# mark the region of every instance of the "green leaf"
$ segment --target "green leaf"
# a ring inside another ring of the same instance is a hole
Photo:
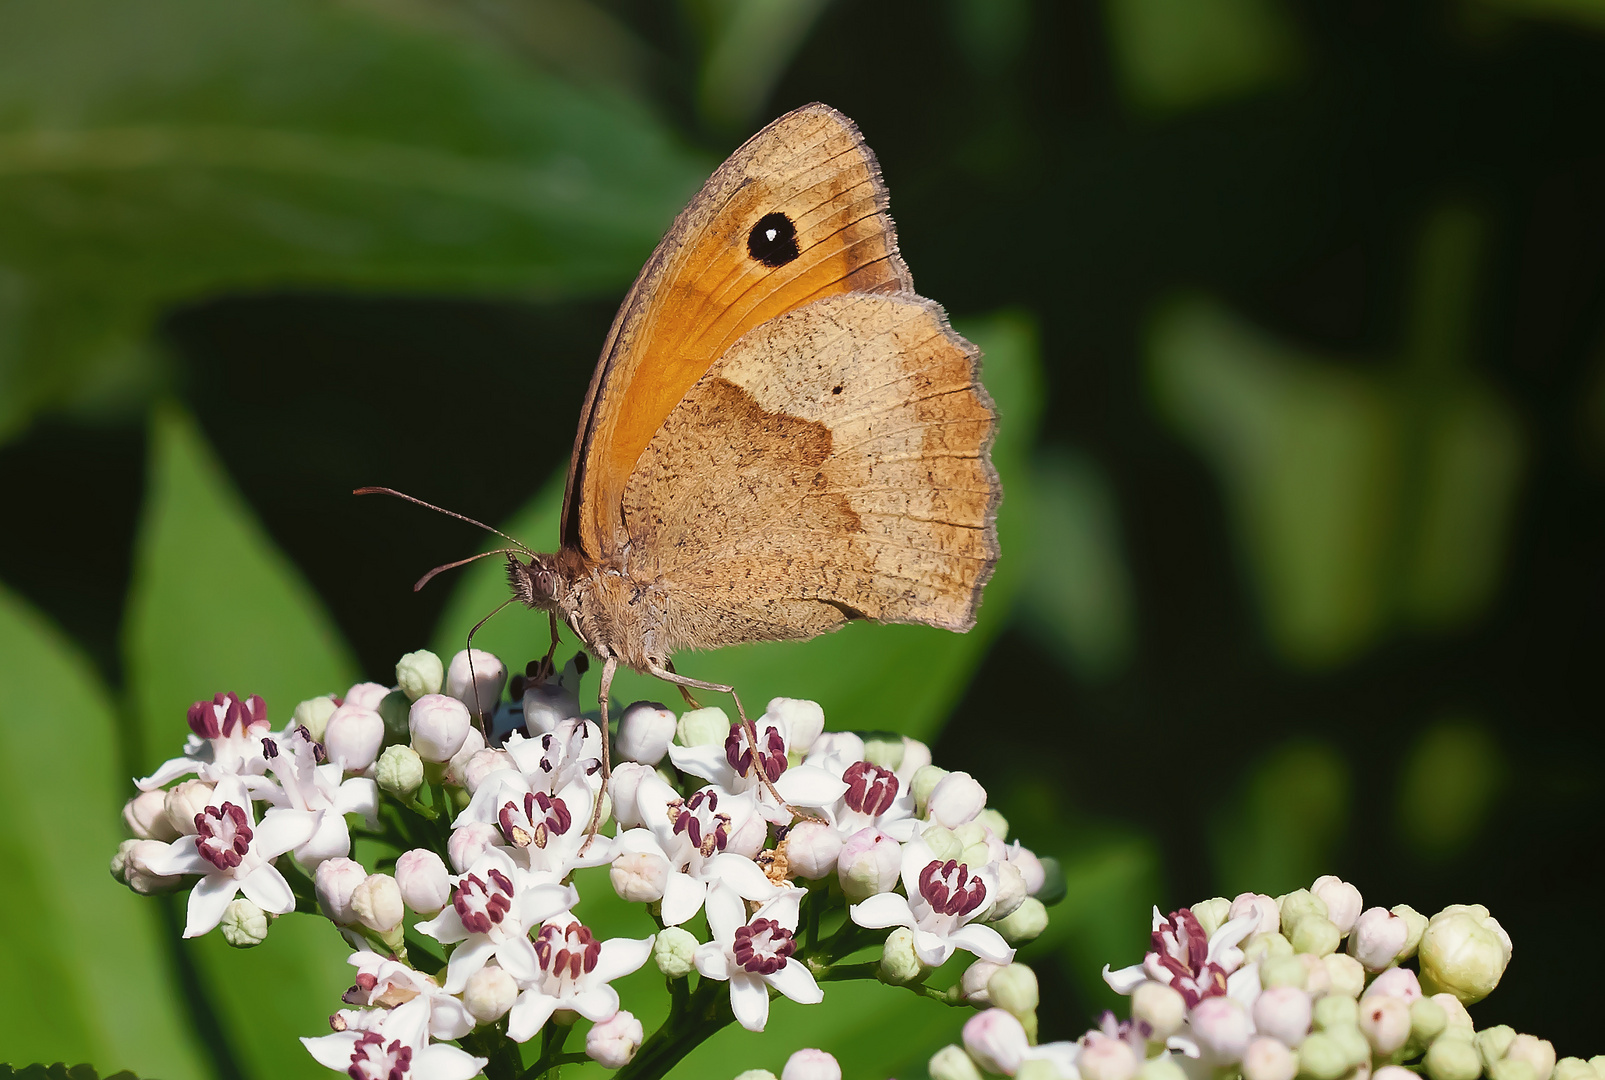
[[[571,295],[613,290],[626,283],[708,168],[641,108],[617,93],[580,89],[550,77],[478,39],[383,16],[370,6],[259,0],[221,6],[202,0],[152,0],[134,7],[111,0],[20,0],[0,7],[0,398],[0,435],[17,427],[32,410],[85,394],[84,379],[108,385],[156,378],[129,343],[144,338],[159,308],[222,290],[306,286]]]
[[[1349,764],[1337,749],[1323,742],[1296,741],[1271,750],[1255,763],[1231,804],[1217,812],[1211,824],[1210,839],[1216,882],[1226,897],[1247,891],[1276,895],[1308,886],[1320,875],[1332,872],[1336,851],[1345,834],[1349,818],[1352,779]]]
[[[298,701],[318,694],[342,691],[358,678],[357,665],[312,591],[262,531],[224,475],[191,418],[174,406],[158,408],[153,421],[147,500],[137,542],[134,575],[124,639],[130,698],[144,738],[142,770],[178,753],[186,733],[185,711],[191,702],[224,690],[262,694],[276,723],[283,722]],[[247,1075],[261,1079],[319,1072],[295,1037],[320,1034],[350,979],[343,946],[330,924],[294,915],[276,921],[265,944],[246,952],[229,949],[216,932],[187,944],[202,973],[206,990]]]
[[[202,1059],[172,978],[171,959],[158,922],[157,900],[137,896],[111,878],[106,868],[123,837],[119,826],[121,805],[131,789],[119,761],[115,713],[90,663],[43,616],[0,586],[0,789],[6,793],[7,812],[0,816],[0,864],[6,867],[5,887],[0,890],[0,926],[7,928],[0,954],[0,1047],[12,1058],[61,1058],[131,1065],[141,1071],[181,1080],[205,1075]],[[45,1075],[44,1066],[31,1066],[19,1075]]]
[[[1202,106],[1285,82],[1300,67],[1300,51],[1294,25],[1280,0],[1106,0],[1105,7],[1116,71],[1127,100],[1139,110],[1169,112]]]
[[[69,1067],[60,1062],[50,1065],[38,1064],[16,1067],[0,1063],[0,1080],[95,1080],[100,1080],[99,1075],[93,1067],[87,1064],[81,1064]],[[104,1080],[137,1080],[135,1073],[128,1071],[121,1071],[107,1076]]]
[[[813,698],[824,707],[830,730],[887,729],[929,739],[939,730],[997,633],[1008,621],[1024,572],[1021,560],[1030,530],[1029,455],[1040,413],[1041,377],[1035,328],[1024,316],[1008,313],[962,323],[959,329],[984,349],[983,380],[995,400],[1001,420],[992,455],[1006,492],[998,518],[1002,558],[985,594],[977,625],[966,635],[924,626],[856,623],[810,641],[753,644],[676,658],[677,669],[692,677],[734,685],[750,709],[760,713],[772,696]],[[451,600],[434,636],[434,648],[446,659],[462,648],[468,629],[508,597],[500,561],[488,559],[468,570]],[[517,608],[499,615],[481,630],[474,645],[498,654],[514,671],[545,652],[549,641],[546,617]],[[563,480],[558,475],[528,507],[503,526],[505,531],[538,550],[556,542]],[[616,699],[679,701],[671,686],[632,672],[621,672],[613,687]],[[564,629],[564,649],[571,653],[580,647]],[[705,704],[729,705],[707,694]],[[584,692],[594,694],[594,674]]]
[[[1406,757],[1400,774],[1397,811],[1400,837],[1407,847],[1420,856],[1440,860],[1462,853],[1479,834],[1507,775],[1504,756],[1494,736],[1483,723],[1463,718],[1449,718],[1438,721],[1420,735]]]

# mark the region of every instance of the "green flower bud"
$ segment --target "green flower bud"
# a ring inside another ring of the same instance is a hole
[[[955,837],[965,849],[978,844],[984,845],[987,839],[985,829],[979,821],[971,821],[955,826],[952,830]]]
[[[1364,989],[1366,976],[1363,966],[1354,958],[1342,953],[1332,953],[1322,958],[1322,962],[1327,972],[1331,984],[1329,994],[1343,996],[1352,999],[1357,998]]]
[[[1231,903],[1230,899],[1215,897],[1192,905],[1191,909],[1201,926],[1206,937],[1211,936],[1227,921]]]
[[[1061,1075],[1056,1065],[1045,1059],[1028,1059],[1020,1063],[1014,1076],[1015,1080],[1061,1080]]]
[[[1445,992],[1432,995],[1430,999],[1444,1008],[1447,1020],[1445,1034],[1457,1032],[1467,1039],[1473,1039],[1475,1034],[1475,1025],[1464,1004],[1453,995]]]
[[[931,825],[920,836],[930,848],[935,858],[945,861],[951,859],[956,860],[962,855],[964,847],[954,832],[940,825]]]
[[[1404,920],[1408,929],[1405,945],[1395,959],[1401,962],[1411,958],[1416,954],[1418,947],[1429,921],[1427,917],[1408,905],[1400,904],[1390,909],[1392,914]]]
[[[427,650],[420,650],[404,655],[396,665],[397,684],[410,700],[414,701],[427,694],[440,693],[444,680],[444,667],[440,657]]]
[[[864,761],[895,772],[901,766],[905,751],[905,743],[900,735],[877,733],[865,737],[863,741],[864,749]]]
[[[986,866],[991,860],[991,851],[985,843],[977,843],[964,847],[957,860],[971,868],[978,868]]]
[[[1365,1035],[1357,1025],[1329,1027],[1323,1033],[1333,1040],[1344,1054],[1349,1069],[1371,1062],[1372,1048]]]
[[[306,728],[311,738],[319,743],[323,740],[328,720],[334,711],[336,706],[331,696],[325,695],[303,701],[297,705],[292,714],[292,723]]]
[[[1040,1002],[1038,982],[1033,969],[1021,963],[1011,963],[994,972],[988,981],[987,988],[991,1002],[1024,1022],[1027,1016],[1033,1016]]]
[[[1601,1077],[1605,1077],[1605,1055],[1595,1055],[1589,1059],[1589,1063]]]
[[[1448,1023],[1448,1014],[1441,1004],[1432,998],[1423,997],[1410,1005],[1412,1036],[1423,1045],[1429,1044],[1446,1030]]]
[[[1498,1025],[1478,1031],[1473,1039],[1481,1057],[1484,1068],[1491,1068],[1494,1063],[1503,1058],[1506,1051],[1516,1037],[1516,1031],[1508,1025]]]
[[[1186,1073],[1176,1061],[1174,1055],[1167,1053],[1146,1060],[1138,1075],[1138,1080],[1186,1080]]]
[[[1540,1080],[1532,1064],[1524,1060],[1505,1058],[1491,1064],[1486,1070],[1489,1080]]]
[[[238,897],[227,905],[219,925],[225,941],[234,948],[249,948],[261,943],[268,934],[269,920],[265,911],[244,897]]]
[[[1062,866],[1058,859],[1050,856],[1040,856],[1039,860],[1044,870],[1044,885],[1035,895],[1044,905],[1051,907],[1062,901],[1067,894],[1068,888]]]
[[[377,710],[384,723],[384,746],[409,745],[411,740],[410,719],[411,700],[403,690],[395,690],[386,695],[380,702]]]
[[[906,927],[898,927],[892,931],[886,940],[879,966],[879,973],[882,981],[896,985],[916,982],[932,970],[920,960],[915,951],[913,931]]]
[[[1341,941],[1341,935],[1336,925],[1323,916],[1307,915],[1299,920],[1293,927],[1291,942],[1293,948],[1296,952],[1307,953],[1323,957],[1334,954]]]
[[[725,711],[717,706],[687,711],[680,717],[677,726],[677,736],[681,745],[688,747],[723,743],[730,733],[731,724]]]
[[[928,801],[931,793],[939,782],[948,775],[948,771],[934,765],[925,765],[915,772],[911,781],[911,789],[915,799],[917,816],[924,818],[928,808]]]
[[[1552,1080],[1599,1080],[1598,1075],[1590,1063],[1578,1057],[1568,1057],[1558,1060],[1552,1075]]]
[[[944,1047],[931,1057],[928,1063],[927,1070],[931,1080],[982,1080],[982,1074],[972,1058],[959,1045],[950,1045]]]
[[[1505,1051],[1504,1058],[1505,1062],[1518,1061],[1525,1062],[1531,1066],[1535,1075],[1534,1080],[1549,1080],[1556,1065],[1556,1055],[1552,1042],[1525,1034],[1518,1034]]]
[[[1420,982],[1425,993],[1450,992],[1465,1004],[1472,1004],[1487,996],[1498,984],[1511,956],[1510,940],[1496,920],[1480,905],[1452,905],[1431,918],[1419,944]]]
[[[1292,954],[1282,956],[1270,957],[1261,961],[1260,975],[1262,987],[1266,989],[1283,986],[1305,989],[1308,982],[1309,968],[1306,963]]]
[[[1179,1030],[1186,1018],[1187,1010],[1185,1000],[1181,994],[1168,985],[1150,980],[1139,984],[1133,992],[1131,1000],[1131,1018],[1149,1023],[1152,1041],[1163,1042]]]
[[[380,756],[375,768],[376,782],[382,791],[403,801],[412,800],[424,781],[424,770],[421,758],[410,746],[398,744],[387,747]]]
[[[991,831],[998,840],[1007,840],[1009,828],[1006,818],[998,811],[989,807],[978,813],[975,821]]]
[[[1314,1080],[1337,1080],[1349,1070],[1350,1066],[1345,1046],[1328,1032],[1316,1031],[1306,1037],[1299,1047],[1298,1054],[1300,1074]]]
[[[653,956],[659,970],[669,978],[684,978],[694,969],[694,954],[699,943],[694,935],[680,927],[670,926],[660,931],[656,936],[653,948]]]
[[[1292,930],[1301,919],[1312,914],[1326,919],[1328,913],[1325,903],[1307,889],[1300,889],[1278,898],[1282,932],[1291,936]]]
[[[1357,1027],[1359,1012],[1358,1005],[1355,999],[1343,995],[1329,994],[1314,1002],[1312,1012],[1313,1025],[1318,1030],[1326,1030],[1343,1027]]]
[[[1293,956],[1295,951],[1291,943],[1280,932],[1264,932],[1251,935],[1242,946],[1246,958],[1245,962],[1254,962],[1263,963],[1272,959],[1289,957]]]
[[[1013,912],[993,925],[1009,944],[1016,946],[1035,939],[1046,929],[1048,918],[1045,906],[1034,897],[1027,897]]]
[[[1423,1065],[1431,1080],[1477,1080],[1483,1069],[1483,1062],[1472,1040],[1453,1032],[1447,1032],[1431,1043],[1423,1060]]]

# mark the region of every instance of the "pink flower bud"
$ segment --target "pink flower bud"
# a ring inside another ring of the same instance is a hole
[[[1253,1034],[1253,1028],[1248,1015],[1240,1003],[1230,997],[1218,996],[1205,999],[1193,1008],[1190,1019],[1193,1033],[1206,1063],[1221,1065],[1240,1061]]]
[[[1133,1018],[1148,1023],[1153,1040],[1162,1042],[1179,1031],[1186,1018],[1186,1005],[1184,997],[1170,985],[1149,980],[1138,985],[1132,993],[1131,1013]]]
[[[1289,1048],[1274,1038],[1258,1037],[1251,1040],[1244,1052],[1242,1059],[1243,1080],[1293,1080],[1297,1072],[1297,1060]]]
[[[448,666],[445,683],[445,693],[460,701],[472,712],[477,708],[482,717],[495,714],[507,679],[507,669],[495,655],[481,650],[472,650],[472,672],[470,672],[470,650],[462,650],[454,655]]]
[[[1232,902],[1228,911],[1227,922],[1253,913],[1258,916],[1259,922],[1251,933],[1276,933],[1280,926],[1280,917],[1277,902],[1268,895],[1245,892],[1238,895]]]
[[[448,855],[453,868],[459,875],[466,872],[489,847],[501,846],[502,836],[498,828],[483,822],[469,822],[453,831],[448,841]]]
[[[963,1041],[966,1049],[985,1072],[1013,1076],[1028,1045],[1026,1034],[1020,1021],[1002,1008],[992,1008],[979,1013],[966,1022],[963,1028]]]
[[[1099,1032],[1092,1032],[1084,1037],[1076,1061],[1077,1068],[1084,1080],[1130,1080],[1137,1072],[1141,1064],[1131,1046],[1123,1040],[1111,1038]]]
[[[552,732],[562,721],[581,716],[581,711],[578,699],[575,694],[556,681],[550,680],[538,686],[530,683],[526,687],[521,703],[524,725],[530,737],[535,737]]]
[[[458,699],[445,694],[425,694],[412,703],[409,713],[409,725],[412,746],[426,762],[447,762],[461,748],[471,726],[469,708]]]
[[[823,732],[824,716],[822,708],[813,701],[789,698],[774,698],[768,703],[765,718],[775,722],[786,738],[790,751],[797,754],[807,754]],[[764,722],[760,719],[759,726],[761,731]]]
[[[326,726],[324,744],[330,761],[339,765],[345,772],[363,772],[376,761],[382,745],[385,731],[383,719],[374,708],[348,702],[333,711]]]
[[[932,763],[932,755],[928,745],[920,741],[903,736],[904,751],[902,760],[895,771],[896,776],[905,787],[910,784],[914,774],[920,768]]]
[[[643,780],[656,772],[651,766],[629,761],[614,765],[609,783],[609,793],[612,803],[613,815],[621,831],[644,825],[637,801],[637,793]]]
[[[407,907],[420,914],[433,916],[449,902],[451,888],[446,867],[438,854],[430,850],[421,848],[408,851],[397,857],[395,876],[403,900]]]
[[[830,1054],[820,1049],[801,1049],[792,1054],[783,1069],[780,1080],[842,1080],[842,1070],[836,1059]]]
[[[365,869],[357,862],[348,858],[331,858],[320,863],[315,872],[315,887],[321,909],[335,924],[344,926],[353,924],[358,920],[350,904],[355,889],[368,877]]]
[[[1419,1074],[1412,1070],[1398,1065],[1385,1065],[1375,1071],[1372,1075],[1372,1080],[1419,1080]]]
[[[974,1005],[990,1005],[989,981],[992,975],[1002,969],[1005,965],[977,959],[968,966],[961,976],[960,989],[965,1001]]]
[[[1271,1037],[1290,1047],[1297,1047],[1309,1032],[1312,1019],[1312,1001],[1308,992],[1293,986],[1279,986],[1264,991],[1254,1002],[1252,1015],[1258,1032]]]
[[[629,1011],[620,1010],[612,1018],[591,1027],[586,1036],[586,1054],[593,1060],[610,1069],[619,1069],[630,1062],[644,1040],[644,1027]]]
[[[664,757],[675,733],[678,721],[676,715],[660,703],[640,701],[627,706],[619,722],[618,733],[613,745],[619,757],[626,760],[654,766]]]
[[[992,905],[985,915],[986,921],[994,921],[1005,918],[1019,908],[1029,894],[1019,869],[1011,862],[1001,860],[997,865],[998,886],[992,898]]]
[[[1046,884],[1046,872],[1039,858],[1030,850],[1016,841],[1007,847],[1006,860],[1019,870],[1028,896],[1035,896]]]
[[[852,901],[861,901],[879,893],[892,891],[900,876],[901,848],[898,842],[878,829],[868,827],[856,833],[844,843],[837,859],[838,878],[845,894]]]
[[[515,980],[495,962],[490,962],[467,978],[462,995],[463,1004],[469,1013],[482,1023],[493,1023],[507,1013],[517,999],[519,991]]]
[[[1401,998],[1384,995],[1367,995],[1361,1003],[1359,1011],[1359,1027],[1378,1056],[1390,1055],[1403,1046],[1411,1031],[1411,1016],[1409,1004]]]
[[[363,925],[380,933],[388,933],[400,924],[404,916],[404,907],[400,891],[395,878],[385,874],[370,874],[354,888],[350,900],[350,910]]]
[[[352,686],[343,697],[343,704],[352,704],[377,711],[381,702],[390,692],[389,688],[377,683],[365,682]]]
[[[951,829],[970,821],[985,808],[987,795],[984,788],[966,772],[953,772],[942,777],[931,791],[928,802],[928,815],[930,820]]]
[[[182,883],[182,876],[166,876],[152,872],[150,864],[164,859],[169,853],[169,844],[156,840],[127,840],[118,852],[122,862],[121,872],[118,876],[136,893],[142,895],[153,895],[174,889]]]
[[[1348,950],[1368,971],[1379,972],[1387,969],[1404,949],[1410,931],[1407,922],[1384,907],[1372,907],[1360,915],[1349,939]]]
[[[1399,998],[1409,1005],[1420,999],[1423,995],[1416,972],[1408,968],[1393,968],[1379,974],[1365,990],[1365,998],[1379,995]]]
[[[468,764],[478,752],[486,748],[484,736],[478,728],[470,727],[462,745],[447,764],[446,773],[447,781],[465,787],[463,779]]]
[[[1317,879],[1309,891],[1327,905],[1327,918],[1337,926],[1340,935],[1347,935],[1352,929],[1362,910],[1363,901],[1357,888],[1333,875],[1326,875]]]
[[[166,813],[166,791],[158,789],[143,792],[126,802],[123,812],[124,821],[134,838],[144,840],[171,841],[181,834],[173,826]]]
[[[757,813],[753,813],[731,834],[726,845],[726,851],[735,853],[752,859],[763,850],[768,838],[768,828],[766,820]]]
[[[510,754],[503,750],[486,748],[475,752],[464,764],[458,778],[462,786],[471,794],[477,791],[484,778],[494,772],[504,770],[516,770],[516,764]]]
[[[617,894],[625,900],[634,903],[648,903],[662,899],[671,867],[665,857],[658,853],[650,852],[624,853],[615,859],[610,869],[610,879]]]
[[[786,835],[786,850],[789,867],[796,874],[807,880],[819,880],[834,872],[844,843],[838,832],[826,822],[813,819],[804,819],[792,827]]]
[[[181,835],[197,835],[195,819],[197,814],[204,812],[213,794],[213,785],[197,779],[185,781],[162,793],[164,800],[164,813],[171,828]]]

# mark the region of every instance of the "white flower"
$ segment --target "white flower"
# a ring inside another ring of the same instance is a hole
[[[552,794],[520,772],[502,769],[483,778],[468,807],[453,821],[456,829],[476,822],[495,825],[511,851],[527,869],[550,872],[563,879],[574,869],[606,864],[613,857],[613,840],[603,835],[586,833],[599,791],[586,777],[576,774],[568,784]]]
[[[696,948],[695,966],[704,977],[730,982],[731,1007],[738,1022],[749,1031],[763,1031],[769,1018],[769,987],[802,1004],[818,1003],[824,996],[809,969],[793,957],[800,899],[806,890],[793,888],[785,890],[759,907],[749,921],[740,898],[732,890],[716,889],[707,896],[707,919],[713,940]]]
[[[288,884],[271,860],[308,840],[316,824],[313,814],[293,809],[270,809],[259,824],[254,820],[251,800],[242,780],[231,777],[220,780],[206,811],[197,816],[198,833],[175,840],[161,857],[147,860],[150,870],[162,875],[199,874],[203,876],[190,893],[184,938],[202,935],[216,926],[229,902],[240,892],[265,911],[282,915],[295,909],[295,898]]]
[[[914,931],[915,951],[923,962],[935,968],[946,962],[956,949],[963,949],[994,963],[1011,963],[1015,952],[995,929],[971,922],[986,911],[997,882],[986,868],[971,873],[965,864],[937,859],[923,840],[916,839],[903,846],[901,878],[908,896],[885,892],[849,907],[849,917],[857,924],[871,929],[905,925]]]
[[[535,875],[517,866],[505,849],[491,848],[481,854],[469,871],[456,879],[451,903],[435,919],[419,923],[416,929],[445,944],[460,943],[450,956],[444,987],[451,993],[460,993],[469,977],[494,956],[501,967],[518,980],[534,979],[539,969],[534,949],[527,935],[530,928],[578,904],[578,893],[570,886],[562,886],[548,875]]]
[[[265,704],[260,696],[254,695],[243,701],[233,693],[218,693],[212,701],[198,701],[189,708],[187,718],[192,734],[186,738],[183,756],[166,761],[149,776],[135,782],[138,788],[147,791],[162,787],[180,776],[195,773],[208,783],[216,783],[227,777],[244,777],[248,791],[270,783],[262,778],[268,766],[260,740],[269,733]]]
[[[658,775],[642,777],[637,799],[646,828],[631,829],[615,839],[615,856],[655,852],[665,858],[670,866],[664,886],[661,916],[666,925],[678,925],[693,917],[702,906],[710,886],[717,883],[745,900],[764,901],[774,896],[776,889],[752,859],[727,850],[733,835],[745,828],[757,812],[753,794],[731,795],[713,787],[701,789],[683,801]]]
[[[1106,983],[1119,994],[1129,994],[1140,984],[1149,979],[1170,986],[1182,994],[1190,1009],[1205,998],[1225,994],[1228,988],[1228,978],[1242,966],[1245,954],[1236,946],[1259,926],[1262,913],[1255,909],[1227,922],[1206,938],[1198,919],[1189,908],[1180,909],[1166,919],[1155,906],[1152,913],[1154,938],[1163,948],[1149,952],[1142,963],[1114,971],[1106,964],[1103,974]]]
[[[476,1023],[461,1001],[447,993],[429,976],[396,959],[365,949],[348,956],[348,963],[358,969],[355,984],[342,996],[345,1003],[354,1005],[393,1007],[421,997],[429,1003],[428,1034],[435,1039],[458,1039],[473,1029]]]
[[[793,767],[789,765],[789,723],[783,716],[768,713],[754,722],[759,744],[755,753],[743,724],[732,724],[724,743],[689,746],[670,745],[669,757],[677,769],[705,779],[724,791],[738,794],[752,791],[759,799],[760,813],[768,820],[781,825],[790,821],[792,815],[775,802],[762,778],[766,777],[787,805],[823,808],[839,799],[848,785],[820,767],[806,764]]]
[[[1012,1077],[1026,1060],[1040,1060],[1048,1062],[1063,1080],[1077,1080],[1079,1075],[1075,1065],[1079,1047],[1074,1042],[1058,1042],[1032,1046],[1019,1020],[1001,1008],[992,1008],[979,1013],[966,1022],[963,1029],[963,1043],[970,1054],[986,1071]]]
[[[420,997],[373,1018],[363,1018],[362,1028],[354,1026],[331,1035],[301,1040],[315,1059],[325,1067],[357,1077],[388,1078],[392,1080],[470,1080],[488,1063],[488,1059],[474,1056],[454,1046],[427,1042],[431,1008],[428,998]]]
[[[344,778],[339,764],[318,764],[323,749],[300,726],[291,731],[262,740],[268,764],[279,782],[279,788],[269,793],[269,803],[312,813],[316,822],[312,836],[293,851],[294,858],[303,867],[314,868],[326,859],[349,856],[351,841],[345,814],[361,814],[370,829],[378,828],[378,791],[374,780],[362,777]]]
[[[845,786],[838,800],[822,807],[827,818],[844,839],[871,825],[905,843],[916,834],[921,823],[915,819],[915,801],[910,783],[892,770],[864,760],[864,740],[849,733],[833,733],[817,740],[806,761],[807,765],[819,768],[842,781]]]
[[[522,991],[508,1014],[508,1036],[522,1043],[538,1032],[557,1009],[571,1010],[595,1022],[607,1021],[619,1011],[619,993],[608,983],[638,970],[652,954],[653,938],[597,940],[590,930],[568,915],[546,923],[537,934],[534,949],[538,969],[530,976],[515,975]]]
[[[550,731],[527,738],[517,732],[510,733],[503,745],[528,783],[530,790],[542,790],[550,794],[560,791],[578,777],[595,789],[601,786],[601,739],[596,722],[574,718],[559,721]]]

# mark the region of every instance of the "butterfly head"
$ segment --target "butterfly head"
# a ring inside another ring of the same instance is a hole
[[[510,553],[507,558],[507,573],[510,586],[516,599],[530,608],[550,610],[556,607],[559,598],[567,591],[564,576],[557,565],[557,557],[550,555],[531,555],[527,562]]]

